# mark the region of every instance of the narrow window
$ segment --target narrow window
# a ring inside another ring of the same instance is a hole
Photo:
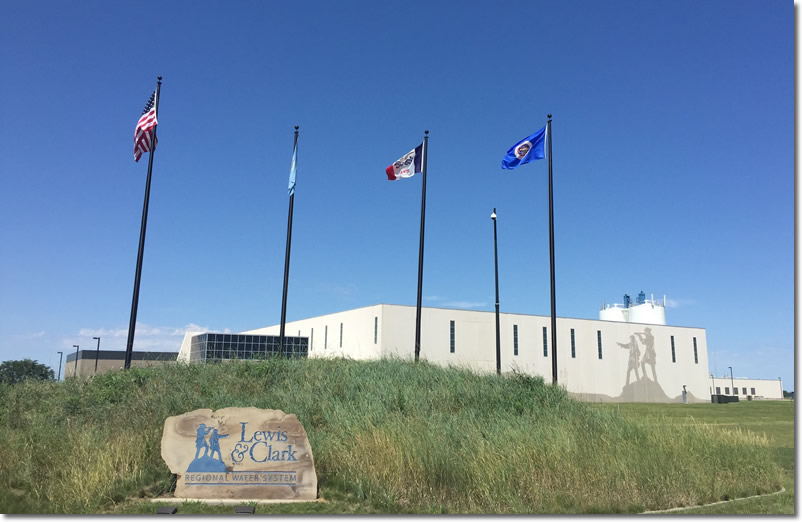
[[[747,391],[746,387],[743,387],[742,389],[743,395],[747,395]]]
[[[720,387],[717,386],[716,389],[716,394],[719,395],[721,394],[721,390]]]
[[[598,352],[598,357],[601,361],[602,357],[602,343],[601,330],[597,331]]]
[[[729,387],[725,387],[725,395],[729,395]]]
[[[339,347],[342,348],[343,330],[343,323],[340,323],[339,342]]]
[[[671,336],[671,347],[672,359],[672,363],[674,363],[676,362],[675,353],[675,349],[674,336]]]
[[[327,332],[328,328],[326,324],[324,331],[324,350],[327,349]]]
[[[738,395],[739,393],[739,391],[737,387],[733,387],[734,395]]]
[[[755,388],[753,387],[749,389],[751,389],[751,395],[754,396],[756,395],[755,390]]]
[[[543,327],[543,353],[544,357],[548,357],[547,333],[547,327]]]
[[[570,330],[571,340],[571,352],[572,358],[576,358],[575,339],[575,332],[573,328]]]
[[[514,356],[517,356],[519,352],[518,351],[518,325],[513,325],[514,350]]]
[[[451,353],[455,353],[455,321],[451,320],[453,321],[450,321],[450,351]]]
[[[377,344],[378,321],[378,320],[378,316],[374,317],[374,344]]]
[[[695,364],[698,364],[698,360],[697,343],[695,336],[693,339],[694,354],[694,358]]]

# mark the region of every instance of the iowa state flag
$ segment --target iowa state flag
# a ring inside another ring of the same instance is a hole
[[[422,172],[422,142],[421,144],[386,168],[385,171],[389,180],[394,180],[412,177],[414,174]]]

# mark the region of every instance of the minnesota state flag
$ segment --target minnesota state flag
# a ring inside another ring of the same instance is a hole
[[[518,142],[508,150],[502,161],[502,169],[513,169],[520,165],[528,163],[535,160],[545,158],[545,152],[544,147],[546,131],[546,125],[542,129]]]

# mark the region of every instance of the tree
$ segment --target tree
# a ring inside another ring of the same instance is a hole
[[[52,369],[45,365],[30,359],[24,359],[22,360],[6,361],[0,364],[0,382],[12,384],[24,381],[26,379],[49,380],[54,380],[54,373]]]

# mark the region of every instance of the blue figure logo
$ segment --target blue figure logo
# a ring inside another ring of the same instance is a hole
[[[210,451],[210,455],[213,460],[216,452],[221,462],[222,462],[222,457],[219,444],[219,439],[222,438],[228,437],[228,434],[224,435],[219,435],[218,430],[214,428],[209,439]]]
[[[222,461],[222,457],[218,439],[227,437],[229,435],[219,435],[217,428],[207,427],[203,422],[197,427],[196,438],[196,453],[194,459],[187,468],[187,472],[226,472],[226,466]],[[207,443],[206,436],[211,432]],[[218,458],[213,458],[217,454]]]
[[[201,423],[197,429],[196,442],[196,452],[195,457],[196,461],[199,457],[201,457],[200,453],[203,448],[204,453],[202,456],[208,455],[209,447],[207,443],[205,438],[208,433],[212,428],[207,428],[205,424]]]

